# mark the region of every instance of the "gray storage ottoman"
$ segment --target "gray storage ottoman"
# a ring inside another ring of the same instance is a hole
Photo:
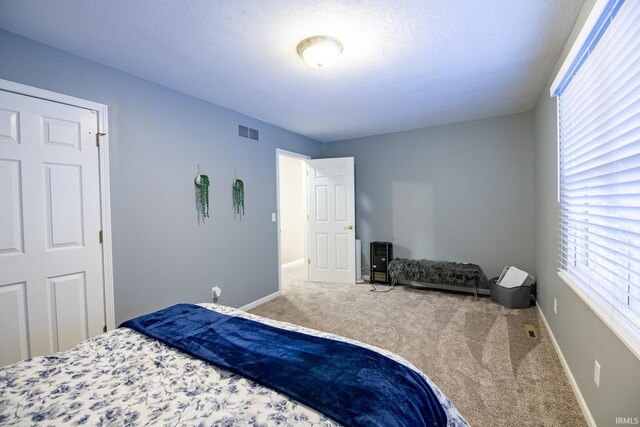
[[[492,279],[491,284],[491,300],[504,306],[513,309],[528,308],[531,304],[531,286],[528,285],[511,288],[506,288],[497,284]]]

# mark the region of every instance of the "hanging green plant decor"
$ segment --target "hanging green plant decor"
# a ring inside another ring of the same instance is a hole
[[[232,189],[233,195],[233,199],[234,217],[239,216],[241,219],[245,212],[244,188],[244,184],[242,180],[236,179],[233,184]]]
[[[208,176],[200,174],[196,180],[196,183],[199,191],[198,196],[203,217],[209,217],[209,190],[210,182]]]

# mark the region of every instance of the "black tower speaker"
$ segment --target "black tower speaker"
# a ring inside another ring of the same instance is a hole
[[[370,278],[371,283],[381,283],[390,284],[391,280],[388,273],[388,266],[393,257],[393,252],[392,243],[386,242],[370,242],[371,275]]]

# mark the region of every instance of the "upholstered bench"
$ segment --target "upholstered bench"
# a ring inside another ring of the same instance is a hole
[[[481,294],[486,295],[490,294],[489,282],[481,268],[476,264],[425,260],[395,259],[390,262],[388,269],[393,283],[403,284],[440,289],[473,293],[475,295]]]

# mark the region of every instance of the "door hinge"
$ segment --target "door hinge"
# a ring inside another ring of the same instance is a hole
[[[307,213],[307,219],[309,222],[310,217]]]
[[[103,243],[103,230],[100,230],[99,233],[99,243]]]
[[[311,262],[311,259],[308,259],[308,263],[310,266]]]
[[[107,327],[106,323],[103,327],[103,333],[106,333],[107,331]]]
[[[97,147],[100,147],[100,139],[101,137],[106,135],[106,133],[102,133],[98,132],[96,134],[96,143]]]
[[[308,169],[306,172],[306,176],[309,176],[309,172]]]

